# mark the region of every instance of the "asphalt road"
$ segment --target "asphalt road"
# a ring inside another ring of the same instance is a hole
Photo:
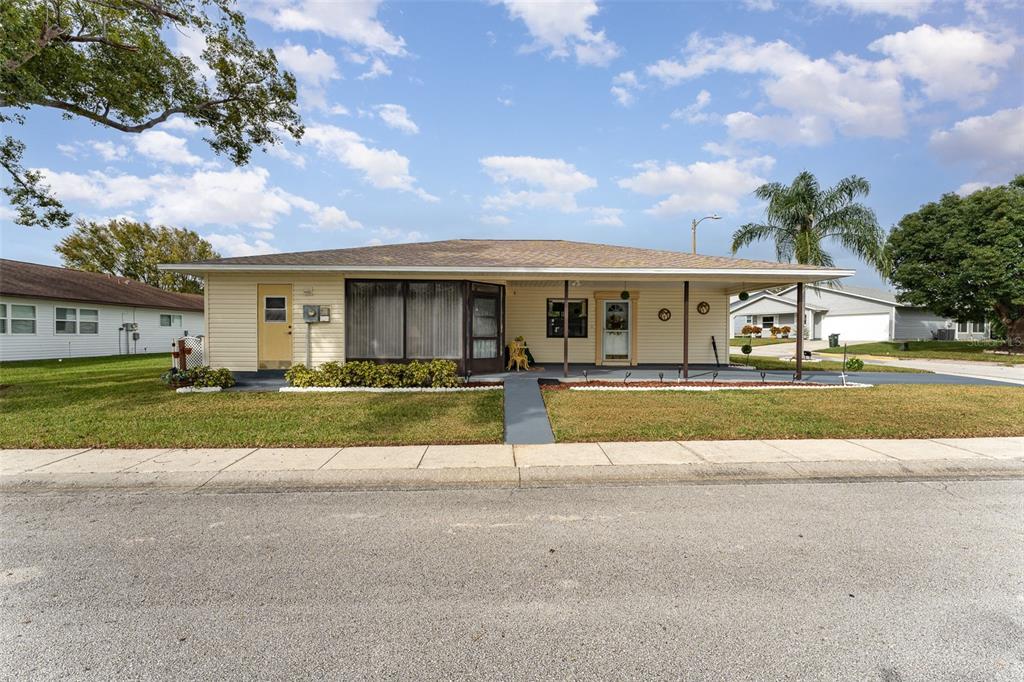
[[[398,493],[9,495],[0,500],[0,674],[9,679],[103,679],[494,678],[513,679],[570,678],[986,680],[1024,678],[1024,481],[739,485]]]

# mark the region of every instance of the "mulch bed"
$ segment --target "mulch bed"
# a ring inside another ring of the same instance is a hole
[[[589,382],[573,382],[543,383],[541,387],[545,390],[567,390],[574,387],[583,387],[650,388],[705,387],[727,388],[736,387],[777,387],[804,386],[808,387],[829,386],[836,385],[817,382],[788,382],[770,381],[766,382],[754,381],[721,381],[717,382],[705,381],[664,382],[654,381],[591,381]]]

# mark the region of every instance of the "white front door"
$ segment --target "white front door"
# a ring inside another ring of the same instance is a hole
[[[631,335],[630,322],[630,302],[626,300],[608,300],[603,302],[602,345],[603,357],[604,361],[630,361]]]

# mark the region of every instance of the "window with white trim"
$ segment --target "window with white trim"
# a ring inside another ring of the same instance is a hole
[[[182,315],[178,314],[160,314],[160,327],[182,327]]]
[[[7,304],[3,303],[0,303],[0,334],[7,334],[8,323],[7,316],[8,311]]]
[[[36,334],[36,305],[10,304],[10,330],[12,334]]]
[[[985,331],[985,322],[972,322],[972,332],[978,334],[983,334]]]
[[[99,330],[99,311],[96,309],[79,309],[79,334],[98,334]]]
[[[77,311],[75,308],[55,307],[55,334],[77,334]]]

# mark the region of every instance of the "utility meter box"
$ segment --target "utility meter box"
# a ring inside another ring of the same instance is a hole
[[[305,304],[303,307],[303,321],[307,323],[330,322],[330,305],[325,305]]]
[[[121,329],[127,331],[138,331],[138,322],[123,322]]]

